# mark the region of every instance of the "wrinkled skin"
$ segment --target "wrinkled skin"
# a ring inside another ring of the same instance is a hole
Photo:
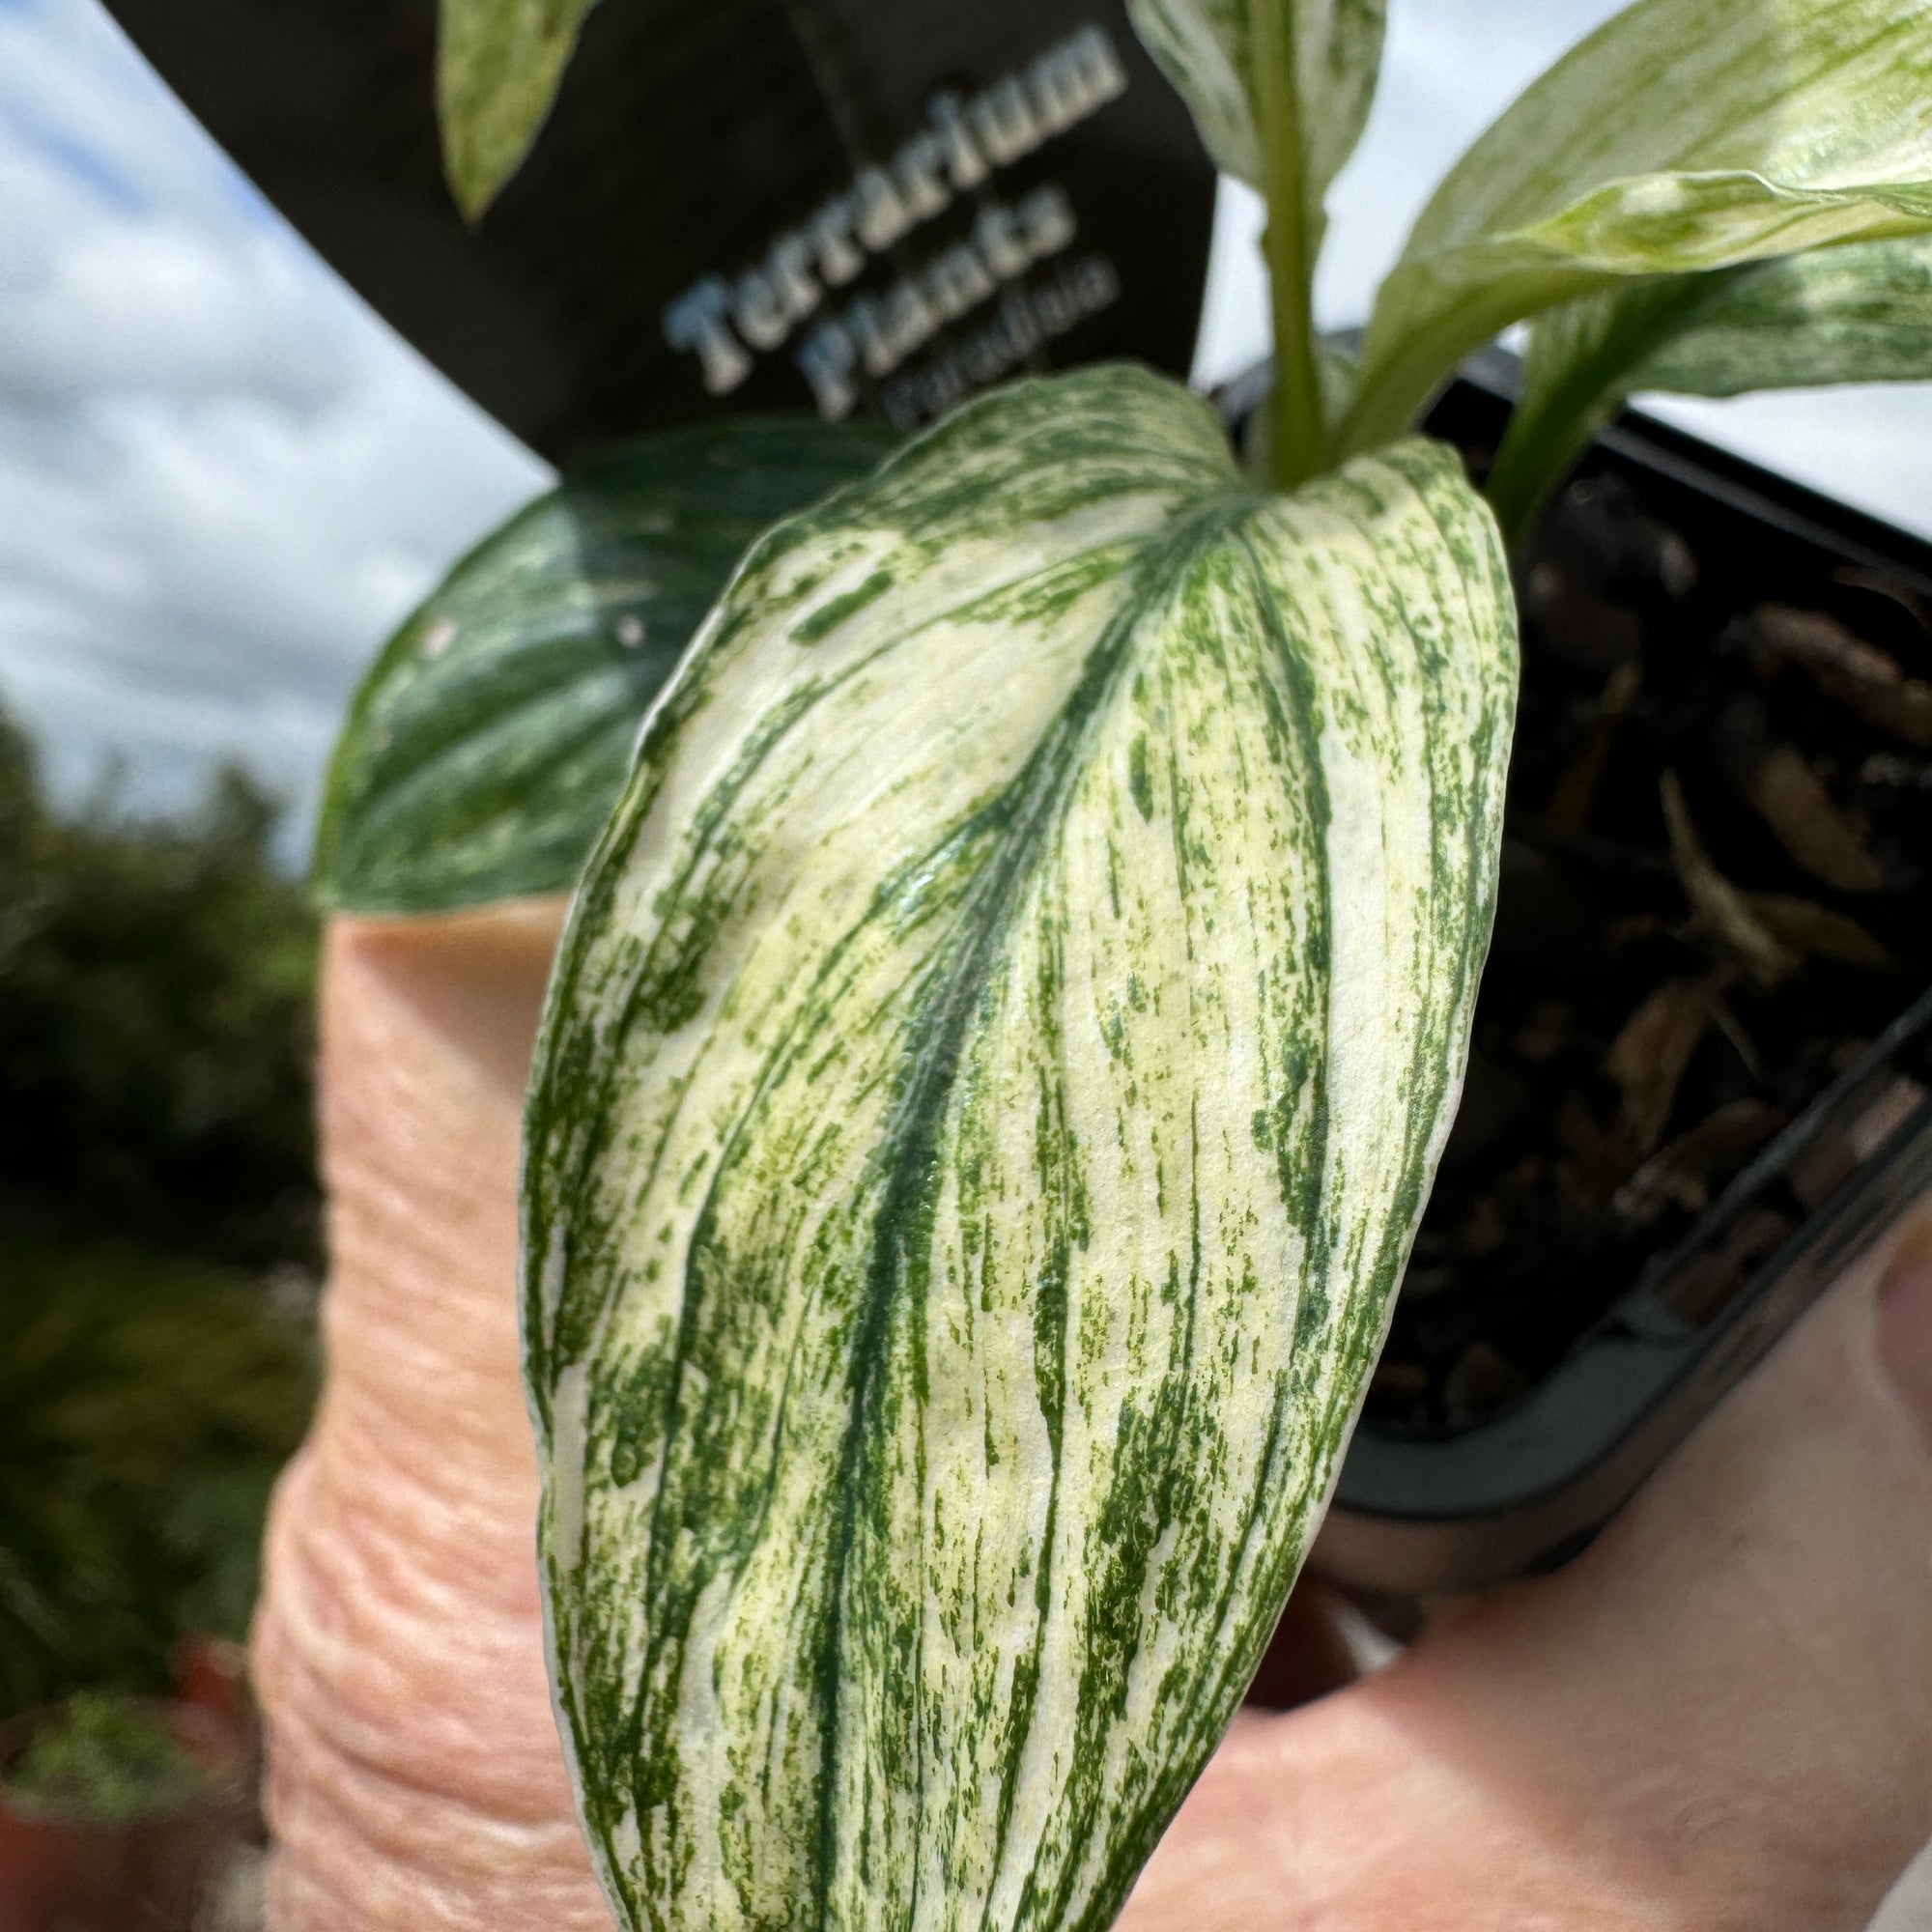
[[[1393,1666],[1285,1715],[1244,1714],[1157,1853],[1122,1922],[1127,1932],[1855,1932],[1932,1827],[1932,1220],[1850,1273],[1583,1556],[1555,1577],[1445,1609]],[[273,1932],[569,1932],[611,1925],[577,1833],[545,1685],[532,1537],[536,1479],[518,1374],[514,1296],[517,1112],[557,906],[412,925],[335,923],[326,961],[322,1084],[333,1268],[326,1308],[328,1386],[311,1439],[277,1493],[254,1656],[270,1732]],[[1304,1589],[1291,1614],[1314,1678],[1333,1682],[1320,1593]]]
[[[271,1924],[338,1932],[601,1928],[611,1922],[587,1868],[549,1704],[532,1539],[538,1478],[521,1390],[515,1297],[516,1183],[523,1080],[561,907],[523,915],[389,927],[335,924],[325,956],[320,1079],[332,1270],[325,1304],[326,1391],[311,1435],[275,1495],[253,1662],[271,1731],[268,1799],[280,1849],[270,1884]]]

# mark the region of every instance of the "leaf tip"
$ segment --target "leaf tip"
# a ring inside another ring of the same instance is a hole
[[[512,0],[441,0],[437,49],[437,110],[445,183],[466,222],[474,227],[522,166],[550,117],[583,17],[593,0],[569,0],[535,10]]]
[[[493,102],[477,104],[447,86],[441,92],[439,113],[441,158],[445,184],[465,224],[474,229],[526,156],[541,124],[532,125],[521,138],[504,124],[508,117]]]

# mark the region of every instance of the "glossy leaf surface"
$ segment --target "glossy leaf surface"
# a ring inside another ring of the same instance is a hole
[[[746,548],[768,525],[872,468],[894,441],[873,425],[799,418],[741,419],[649,437],[539,498],[473,551],[388,642],[361,687],[332,758],[318,837],[313,886],[327,907],[362,913],[429,913],[569,889],[619,794],[641,718]]]
[[[1364,347],[1360,389],[1340,440],[1345,452],[1398,435],[1463,356],[1513,321],[1633,277],[1705,271],[1807,248],[1922,232],[1932,225],[1932,11],[1919,0],[1638,0],[1557,63],[1500,117],[1453,169],[1422,213],[1377,303]]]

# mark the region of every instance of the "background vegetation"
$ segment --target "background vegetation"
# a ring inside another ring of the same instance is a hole
[[[180,1638],[194,1631],[240,1638],[253,1603],[261,1517],[274,1473],[301,1435],[312,1393],[311,1310],[319,1259],[319,1214],[311,1144],[310,1030],[317,930],[302,891],[272,865],[275,804],[241,773],[223,773],[197,812],[173,823],[130,817],[106,786],[77,814],[53,809],[25,734],[0,716],[0,1718],[82,1689],[158,1690],[167,1684]]]

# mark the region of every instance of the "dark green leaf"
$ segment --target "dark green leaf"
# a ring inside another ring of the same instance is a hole
[[[869,424],[803,418],[743,419],[647,438],[535,501],[469,554],[386,645],[358,694],[331,762],[317,844],[314,890],[328,908],[362,913],[430,913],[568,890],[619,792],[640,719],[748,544],[770,524],[869,470],[892,444],[891,433]]]

